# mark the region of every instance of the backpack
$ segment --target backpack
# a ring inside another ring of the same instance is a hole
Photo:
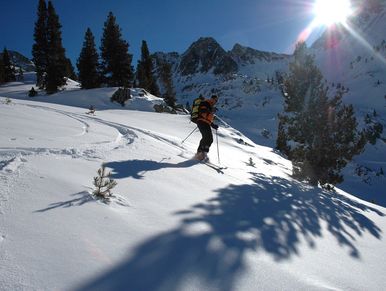
[[[199,116],[199,108],[202,101],[204,101],[204,97],[203,99],[202,96],[200,96],[193,101],[191,111],[191,118],[190,118],[193,123],[197,123],[197,120]]]

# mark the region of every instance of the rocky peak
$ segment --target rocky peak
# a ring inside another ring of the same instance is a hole
[[[239,44],[235,44],[230,53],[233,59],[242,64],[254,64],[256,60],[271,62],[271,61],[283,59],[289,57],[288,55],[283,54],[279,54],[271,52],[266,52],[257,50],[247,47],[243,46]]]
[[[182,55],[179,70],[182,75],[186,75],[198,73],[205,73],[213,69],[213,74],[226,74],[231,73],[237,71],[237,64],[229,55],[219,44],[216,40],[210,37],[201,37],[189,47],[187,51]]]

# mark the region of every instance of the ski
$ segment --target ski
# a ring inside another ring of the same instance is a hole
[[[223,175],[224,171],[222,171],[228,168],[226,167],[217,165],[212,163],[208,161],[201,161],[201,163],[206,165],[211,168],[215,170],[219,173],[222,173]]]
[[[209,159],[207,157],[203,159],[198,159],[197,156],[195,156],[191,159],[198,162],[199,163],[204,164],[220,173],[225,173],[222,171],[228,168],[225,166],[221,166],[213,163],[209,161]]]

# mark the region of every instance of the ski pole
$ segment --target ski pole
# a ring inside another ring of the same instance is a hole
[[[218,159],[218,163],[220,166],[220,160],[219,149],[218,136],[218,132],[216,129],[216,133],[217,147]]]
[[[193,130],[181,143],[182,144],[197,130],[197,128],[196,126]]]
[[[231,126],[228,124],[222,119],[220,117],[216,115],[214,115],[216,119],[217,119],[222,123],[226,126],[224,127],[228,127],[227,128]]]

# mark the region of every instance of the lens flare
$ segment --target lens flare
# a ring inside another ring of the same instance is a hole
[[[322,25],[329,26],[333,24],[341,23],[345,23],[347,19],[353,12],[351,5],[350,0],[315,0],[313,11],[315,15],[315,21],[318,25]]]

